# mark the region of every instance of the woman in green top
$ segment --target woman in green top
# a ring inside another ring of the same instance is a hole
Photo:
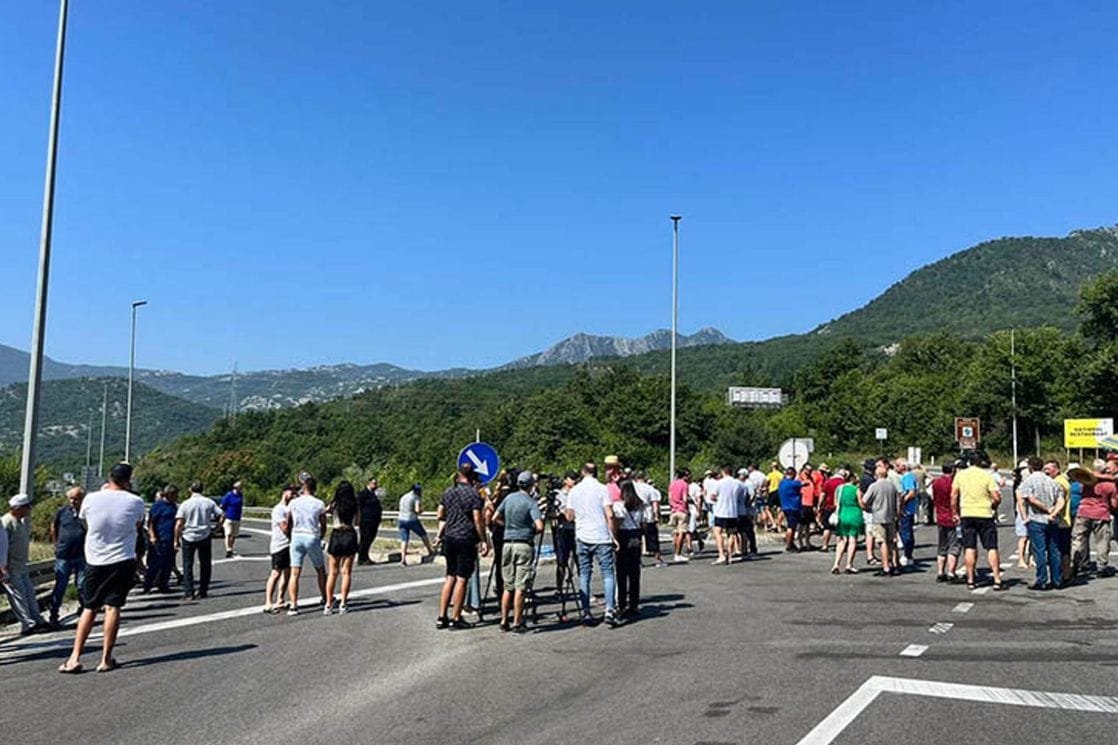
[[[839,563],[845,553],[846,559],[845,574],[854,574],[859,571],[853,566],[854,557],[857,550],[858,537],[865,531],[863,513],[857,498],[857,486],[853,483],[854,477],[851,468],[843,468],[845,483],[836,490],[835,499],[838,521],[835,531],[837,538],[835,557],[831,573],[840,574]]]

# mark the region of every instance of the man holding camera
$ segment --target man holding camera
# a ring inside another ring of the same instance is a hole
[[[494,522],[504,526],[504,541],[501,558],[502,572],[505,582],[501,603],[500,631],[510,631],[508,617],[510,602],[513,606],[513,623],[511,630],[519,634],[527,631],[523,619],[524,596],[532,581],[533,548],[534,536],[543,532],[543,519],[537,503],[526,491],[531,490],[534,484],[533,474],[529,471],[522,471],[517,478],[518,490],[509,494],[502,500],[495,513]]]

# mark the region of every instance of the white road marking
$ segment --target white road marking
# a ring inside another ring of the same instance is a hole
[[[913,658],[920,657],[929,647],[925,645],[910,644],[900,652],[900,656]]]
[[[828,745],[882,693],[892,693],[985,703],[1082,712],[1118,713],[1118,697],[1113,697],[989,687],[890,677],[874,676],[869,679],[805,736],[797,745]]]
[[[1005,570],[1013,567],[1015,565],[1011,562],[1003,562],[999,565],[1002,570]]]
[[[974,607],[974,603],[968,602],[960,602],[953,608],[953,612],[958,613],[967,613]]]
[[[943,622],[939,622],[929,628],[929,633],[942,634],[947,634],[953,627],[954,623]]]
[[[117,637],[125,637],[176,629],[248,616],[263,615],[261,604],[249,607],[197,616],[179,618],[135,626],[122,625]],[[69,648],[73,642],[73,632],[69,631],[61,638],[6,646],[0,654],[0,661],[12,661],[19,658],[20,653],[37,653],[44,650],[59,648]],[[438,577],[358,590],[350,593],[350,599],[386,594],[394,592],[441,584],[445,581],[445,577]],[[317,606],[320,600],[316,597],[302,599],[298,606]],[[89,637],[90,642],[100,639],[102,634],[94,634]],[[127,621],[127,607],[123,619]]]
[[[976,595],[984,595],[988,593],[992,588],[988,586],[983,586],[985,587],[980,587],[975,589],[971,591],[971,594]]]
[[[1008,559],[1012,561],[1014,561],[1018,559],[1020,554],[1014,553],[1010,555],[1009,555]]]
[[[236,556],[236,557],[224,559],[216,560],[212,562],[214,565],[241,561],[270,561],[271,556]]]
[[[240,529],[242,533],[245,532],[257,534],[262,535],[271,536],[271,530],[266,530],[253,528],[243,527],[243,525]]]

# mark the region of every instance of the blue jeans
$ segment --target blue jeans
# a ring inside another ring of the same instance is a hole
[[[612,543],[599,544],[588,544],[578,540],[577,553],[580,573],[579,582],[579,594],[582,613],[585,617],[590,614],[590,595],[592,568],[595,558],[601,570],[607,613],[612,613],[615,608],[615,584],[614,555]]]
[[[82,592],[85,570],[85,562],[83,557],[69,559],[55,559],[54,565],[55,581],[51,599],[50,613],[52,618],[57,617],[66,592],[71,574],[75,576],[75,581],[78,592],[79,605],[82,605]]]
[[[899,534],[905,558],[909,560],[913,560],[913,556],[915,544],[915,534],[914,529],[915,515],[907,512],[907,510],[900,515],[899,530]]]
[[[1061,581],[1061,558],[1058,539],[1058,526],[1053,523],[1040,523],[1029,520],[1026,525],[1036,567],[1036,584],[1042,586],[1050,583],[1057,584]]]

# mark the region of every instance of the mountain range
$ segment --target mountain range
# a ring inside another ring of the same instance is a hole
[[[1074,312],[1080,284],[1118,265],[1118,227],[1074,231],[1064,238],[1026,237],[989,240],[912,272],[865,305],[804,333],[738,344],[711,327],[680,339],[679,378],[694,389],[714,390],[729,385],[786,385],[793,373],[845,338],[885,354],[906,335],[941,330],[966,338],[978,338],[1005,328],[1048,325],[1071,331],[1078,324]],[[435,378],[459,378],[499,372],[508,386],[545,387],[569,377],[571,366],[587,362],[608,366],[619,356],[642,374],[666,373],[669,363],[670,331],[660,330],[636,339],[576,334],[543,351],[488,371],[459,368],[437,371],[417,371],[385,363],[370,365],[342,364],[295,370],[272,370],[214,376],[197,376],[165,371],[137,370],[137,377],[151,405],[176,409],[162,420],[162,433],[152,443],[208,426],[235,397],[237,410],[273,409],[355,395],[361,391]],[[73,448],[84,452],[85,413],[100,406],[98,391],[86,390],[80,402],[75,399],[77,388],[58,385],[59,381],[126,376],[126,368],[69,364],[48,359],[44,366],[44,403],[48,409],[63,400],[72,403],[70,419],[45,417],[43,425],[69,435]],[[6,433],[0,430],[0,453],[11,444],[25,395],[10,387],[0,397],[0,422],[9,422]],[[0,344],[0,387],[26,379],[27,353]],[[179,403],[199,407],[189,416]]]

